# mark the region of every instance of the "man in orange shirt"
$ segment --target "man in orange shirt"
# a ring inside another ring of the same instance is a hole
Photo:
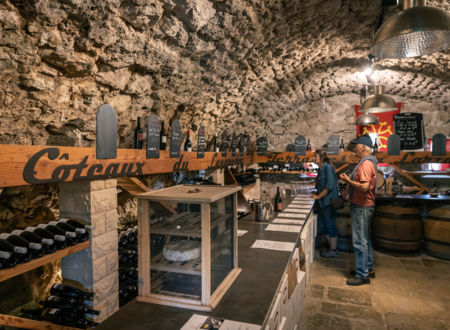
[[[361,160],[354,169],[350,177],[345,173],[340,175],[340,179],[348,183],[348,199],[350,203],[350,213],[352,221],[352,241],[354,250],[355,264],[355,271],[351,273],[353,276],[347,280],[347,285],[361,285],[370,283],[369,277],[375,277],[375,275],[370,234],[371,222],[374,211],[375,203],[376,171],[377,165],[377,161],[376,157],[372,155],[372,141],[369,135],[363,135],[351,142],[356,144],[355,151],[355,155]]]

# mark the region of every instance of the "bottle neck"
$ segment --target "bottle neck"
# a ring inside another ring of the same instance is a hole
[[[140,129],[141,127],[141,118],[139,117],[137,117],[137,128]]]

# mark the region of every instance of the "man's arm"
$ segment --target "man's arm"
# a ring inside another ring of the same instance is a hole
[[[340,175],[340,179],[346,182],[350,185],[355,189],[364,192],[369,192],[370,182],[366,181],[359,182],[351,180],[348,176],[347,174],[343,173],[341,174]]]

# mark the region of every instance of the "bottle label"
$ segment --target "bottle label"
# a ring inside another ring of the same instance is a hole
[[[282,209],[282,202],[278,202],[276,205],[277,211],[281,211]]]
[[[141,141],[144,139],[144,135],[143,132],[139,132],[137,136],[137,138],[140,142]]]
[[[188,152],[192,152],[192,147],[188,147],[187,150]]]
[[[161,139],[162,144],[163,143],[167,143],[166,142],[167,139],[165,135],[163,135]]]
[[[0,258],[5,259],[9,259],[11,257],[11,253],[10,252],[0,251]]]
[[[215,150],[216,153],[219,152],[219,147],[217,146],[216,145]]]
[[[18,254],[25,254],[27,253],[27,249],[23,247],[21,247],[15,246],[14,248],[14,252]]]

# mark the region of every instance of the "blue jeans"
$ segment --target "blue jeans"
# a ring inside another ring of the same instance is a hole
[[[319,228],[321,228],[324,234],[325,234],[331,238],[337,237],[336,218],[336,213],[334,208],[330,205],[322,207],[319,208],[318,215]]]
[[[350,213],[352,221],[352,240],[354,251],[356,276],[364,279],[368,278],[369,271],[374,269],[372,249],[372,245],[370,236],[371,230],[371,222],[374,211],[374,206],[369,207],[357,205],[350,202]]]

